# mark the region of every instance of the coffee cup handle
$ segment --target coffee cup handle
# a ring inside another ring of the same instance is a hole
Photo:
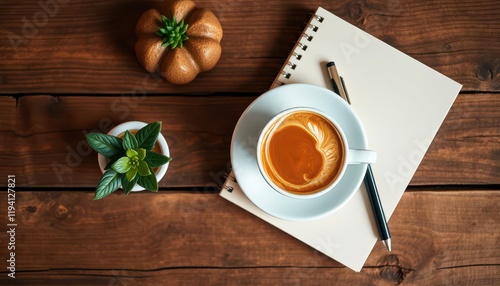
[[[350,164],[359,164],[374,163],[376,162],[377,156],[376,152],[372,151],[373,150],[355,149],[349,149],[349,153],[348,162]]]

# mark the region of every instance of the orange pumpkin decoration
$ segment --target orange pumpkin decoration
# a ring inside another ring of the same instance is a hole
[[[216,16],[209,10],[196,7],[193,1],[186,0],[169,2],[161,12],[156,9],[150,9],[141,16],[136,25],[136,33],[137,41],[135,45],[136,56],[143,67],[149,72],[157,72],[167,81],[174,84],[185,84],[190,82],[201,72],[207,71],[213,68],[219,60],[221,53],[221,47],[220,43],[223,33],[222,28]]]

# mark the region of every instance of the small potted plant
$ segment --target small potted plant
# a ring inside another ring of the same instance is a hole
[[[161,122],[155,122],[148,124],[137,121],[131,121],[119,125],[112,129],[108,134],[98,133],[90,133],[86,135],[86,139],[89,144],[98,154],[98,161],[103,174],[97,186],[96,191],[94,196],[94,200],[102,199],[115,191],[121,187],[127,195],[132,191],[140,191],[145,189],[154,192],[158,192],[158,182],[162,179],[166,172],[170,158],[169,149],[165,139],[161,133]]]

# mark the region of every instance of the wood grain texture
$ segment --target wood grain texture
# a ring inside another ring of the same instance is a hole
[[[312,269],[301,267],[220,268],[161,269],[150,271],[138,271],[122,269],[116,269],[104,271],[52,270],[45,272],[41,272],[21,274],[21,278],[17,278],[15,285],[50,285],[79,285],[83,286],[94,285],[114,286],[129,285],[245,285],[253,286],[258,285],[355,285],[365,286],[382,285],[406,285],[422,285],[421,282],[427,285],[471,285],[496,286],[500,278],[498,267],[480,266],[463,269],[445,269],[437,271],[417,282],[397,277],[408,277],[412,271],[388,265],[379,267],[363,269],[361,273],[357,273],[345,268],[337,268],[325,267]],[[13,282],[1,277],[0,282]],[[398,276],[392,276],[391,272]]]
[[[393,251],[389,254],[381,244],[377,243],[360,274],[351,271],[295,239],[239,208],[215,194],[166,192],[154,194],[144,192],[130,195],[114,194],[102,201],[92,202],[92,192],[66,192],[34,191],[18,192],[16,198],[17,211],[16,216],[16,284],[23,285],[119,285],[126,282],[130,285],[152,285],[165,281],[174,284],[218,285],[225,284],[245,285],[268,284],[316,285],[331,282],[346,285],[355,280],[358,285],[393,285],[403,282],[410,285],[447,285],[468,284],[495,285],[500,277],[500,236],[497,230],[500,226],[500,191],[492,190],[434,192],[428,189],[417,192],[406,192],[389,222],[393,239]],[[3,216],[0,222],[0,235],[6,236],[6,222]],[[0,258],[7,255],[7,247],[0,247]],[[2,274],[0,281],[3,285],[11,280]],[[6,200],[0,200],[0,209],[7,209]],[[2,270],[6,261],[1,261]]]
[[[161,81],[148,87],[148,92],[162,93],[197,92],[261,92],[269,87],[310,17],[317,7],[321,6],[446,75],[463,84],[465,91],[500,91],[500,33],[500,10],[498,0],[469,0],[415,1],[408,0],[318,1],[284,0],[258,1],[246,0],[232,1],[204,0],[196,2],[200,6],[212,10],[219,18],[224,30],[222,45],[223,52],[220,62],[213,70],[199,76],[192,84],[184,86],[173,86]],[[135,24],[140,15],[149,8],[160,6],[162,2],[142,1],[95,1],[55,1],[21,0],[0,3],[0,92],[9,94],[16,93],[120,93],[132,94],[143,85],[144,79],[150,77],[138,63],[133,50]],[[51,6],[42,3],[59,3]]]
[[[169,165],[167,176],[161,181],[160,187],[183,186],[192,187],[215,186],[214,179],[229,168],[229,149],[232,131],[240,115],[253,99],[248,97],[155,97],[151,96],[137,97],[73,97],[27,96],[19,99],[17,108],[13,99],[5,97],[0,99],[4,112],[0,116],[0,123],[3,129],[0,133],[0,141],[5,143],[0,145],[0,160],[7,162],[0,170],[1,174],[17,174],[18,186],[42,187],[55,186],[89,187],[97,185],[101,174],[97,164],[97,155],[86,143],[84,135],[89,132],[107,132],[114,126],[125,121],[139,120],[145,122],[162,121],[163,127],[162,132],[169,144],[172,160]]]
[[[84,139],[84,134],[91,131],[108,131],[112,126],[125,121],[136,120],[147,122],[159,120],[163,121],[163,132],[170,146],[172,159],[167,175],[160,183],[160,187],[200,187],[213,186],[221,182],[222,174],[230,169],[230,140],[238,118],[255,97],[213,96],[209,97],[155,96],[134,97],[86,96],[24,96],[17,102],[11,97],[0,97],[0,124],[2,128],[0,135],[0,158],[0,174],[17,174],[18,186],[29,187],[95,187],[101,175],[97,163],[97,155],[89,148]],[[499,120],[500,98],[493,94],[462,94],[457,99],[412,180],[411,185],[500,184],[500,124]]]
[[[451,184],[455,185],[466,184],[500,184],[500,97],[496,94],[461,94],[457,99],[445,119],[411,181],[411,185],[430,185]],[[420,149],[416,145],[416,150]]]
[[[107,0],[19,0],[0,2],[0,179],[0,242],[0,285],[381,285],[498,285],[500,280],[500,85],[500,2],[495,0],[372,0],[308,1],[196,0],[197,5],[212,10],[219,18],[224,29],[221,60],[216,67],[185,86],[170,86],[156,75],[146,73],[134,56],[134,26],[140,15],[149,8],[161,6],[163,1]],[[465,86],[446,118],[389,222],[393,241],[393,251],[388,253],[380,242],[376,244],[361,272],[356,273],[218,196],[213,187],[220,183],[229,167],[231,134],[241,113],[259,94],[268,89],[310,17],[319,5]],[[100,177],[96,155],[85,142],[84,134],[90,131],[106,131],[116,124],[129,120],[162,121],[173,159],[159,193],[140,192],[127,197],[120,191],[101,201],[92,202],[93,190]],[[16,174],[15,229],[16,280],[9,279],[7,265],[9,234],[6,176]]]

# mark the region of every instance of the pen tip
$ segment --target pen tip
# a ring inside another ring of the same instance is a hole
[[[327,63],[326,66],[327,67],[335,66],[335,63],[332,61],[331,61]]]
[[[389,252],[392,250],[391,244],[391,240],[390,238],[386,240],[381,241],[383,242],[383,243],[386,247]]]

